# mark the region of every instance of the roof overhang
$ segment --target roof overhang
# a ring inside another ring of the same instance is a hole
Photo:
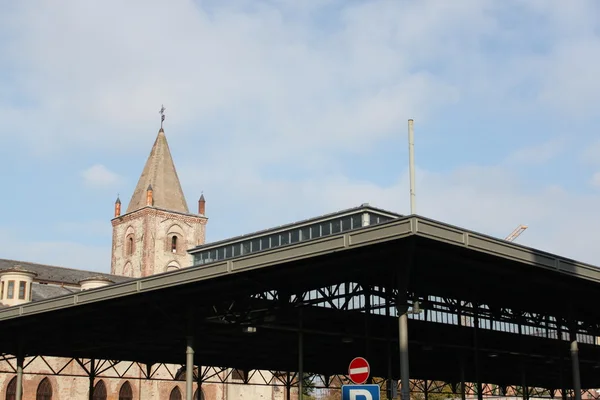
[[[191,334],[199,338],[197,352],[202,364],[252,369],[296,370],[297,322],[301,308],[305,335],[305,370],[324,374],[345,373],[348,357],[364,352],[364,339],[354,340],[354,344],[342,343],[341,336],[363,337],[366,320],[364,313],[332,307],[300,307],[301,303],[284,300],[289,296],[333,285],[356,283],[370,288],[393,287],[407,291],[414,297],[434,296],[484,304],[493,312],[508,309],[567,319],[574,318],[591,334],[599,334],[600,318],[596,310],[596,300],[600,294],[600,271],[592,266],[421,217],[411,216],[378,225],[229,260],[152,276],[61,297],[0,310],[0,341],[5,352],[14,352],[20,344],[28,354],[127,360],[145,362],[182,362],[185,358],[185,337]],[[521,374],[515,363],[524,363],[530,385],[549,385],[558,381],[556,364],[570,366],[567,358],[556,359],[559,345],[556,340],[481,329],[478,335],[483,382],[521,384]],[[458,353],[473,357],[472,328],[410,320],[411,376],[450,381],[457,379],[457,368],[453,367]],[[372,333],[371,355],[374,374],[386,374],[389,342],[393,358],[398,329],[389,316],[373,315],[367,319]],[[266,310],[276,313],[276,323],[258,320],[259,332],[253,335],[244,334],[237,323],[215,323],[215,315],[226,313],[227,308],[259,315]],[[592,344],[579,344],[583,387],[600,387],[595,368],[600,356],[599,347]],[[252,295],[268,292],[278,292],[277,300]],[[37,334],[42,326],[47,333],[42,338]],[[473,370],[467,370],[466,377],[473,380]],[[399,376],[396,366],[391,373]]]

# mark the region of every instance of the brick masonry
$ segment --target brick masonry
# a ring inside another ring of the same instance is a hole
[[[170,269],[186,267],[192,265],[192,259],[187,250],[205,242],[205,230],[208,219],[204,216],[171,212],[151,207],[145,207],[134,212],[112,219],[113,233],[111,274],[133,277],[141,277],[164,272]],[[171,251],[171,243],[173,236],[177,236],[177,245],[176,252]],[[128,248],[128,239],[133,237],[133,252],[129,255]]]

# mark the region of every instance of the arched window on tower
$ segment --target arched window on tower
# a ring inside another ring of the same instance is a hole
[[[201,398],[199,399],[198,396],[199,391],[197,388],[193,396],[193,400],[201,400],[205,400],[204,392],[200,389]]]
[[[13,377],[8,384],[6,391],[6,400],[16,400],[16,390],[17,384],[16,386],[17,381],[16,377]]]
[[[93,396],[93,400],[107,400],[107,395],[106,388],[104,383],[101,379],[100,381],[98,381],[94,388]]]
[[[171,241],[171,251],[174,253],[178,252],[177,251],[177,236],[175,235],[173,235]]]
[[[170,400],[182,400],[182,395],[180,390],[178,387],[174,387],[170,394],[169,399]]]
[[[52,386],[48,378],[44,378],[40,383],[38,386],[36,396],[36,400],[51,400],[52,398]]]
[[[120,391],[119,392],[119,400],[132,400],[133,398],[132,390],[131,386],[127,380],[121,387]]]
[[[128,256],[132,255],[133,253],[133,237],[131,236],[130,235],[127,239],[127,250],[126,252]]]

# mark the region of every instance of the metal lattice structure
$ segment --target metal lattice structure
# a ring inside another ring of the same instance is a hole
[[[387,385],[399,380],[398,339],[398,315],[409,311],[408,331],[410,360],[410,389],[416,393],[463,393],[475,395],[537,397],[568,396],[574,389],[573,376],[579,376],[582,389],[595,397],[593,389],[600,386],[600,350],[596,339],[600,334],[600,320],[594,303],[600,293],[600,272],[594,267],[425,219],[413,216],[366,228],[231,259],[115,285],[0,312],[0,341],[7,352],[15,354],[20,347],[26,355],[66,356],[82,367],[82,376],[93,371],[94,377],[136,369],[140,379],[176,379],[184,358],[186,337],[196,340],[195,365],[202,365],[197,382],[256,383],[267,385],[331,387],[347,381],[344,375],[350,357],[363,354],[370,361],[375,382]],[[40,340],[29,333],[42,324],[53,325],[52,333]],[[571,359],[573,342],[577,346],[576,359]],[[7,333],[17,331],[26,333],[18,338]],[[95,360],[94,369],[87,365],[85,360]],[[577,365],[578,375],[571,374],[571,366]],[[66,368],[53,368],[56,373],[65,373]]]

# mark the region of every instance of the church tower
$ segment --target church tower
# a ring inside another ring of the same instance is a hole
[[[119,198],[115,204],[115,217],[111,220],[113,229],[111,274],[132,277],[142,277],[190,266],[193,260],[186,250],[204,243],[206,222],[204,196],[197,214],[190,213],[181,186],[161,122],[161,127],[125,213],[121,216],[121,202]]]

